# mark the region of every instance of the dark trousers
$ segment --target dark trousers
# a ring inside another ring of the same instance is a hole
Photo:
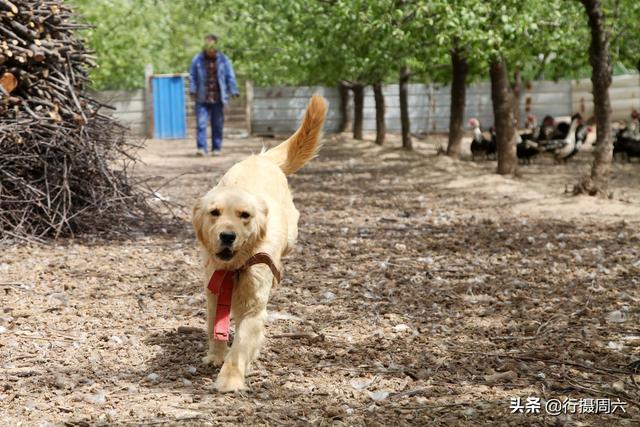
[[[224,122],[224,106],[222,102],[215,103],[196,103],[195,109],[197,124],[197,148],[206,152],[208,151],[207,136],[207,126],[210,121],[212,132],[212,150],[220,150],[222,145]]]

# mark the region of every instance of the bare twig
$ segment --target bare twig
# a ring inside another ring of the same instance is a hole
[[[489,357],[508,358],[526,361],[541,361],[549,364],[562,365],[566,365],[591,371],[608,373],[611,374],[628,374],[629,372],[624,370],[607,368],[603,368],[581,364],[576,362],[566,361],[554,359],[548,359],[530,356],[506,354],[499,354],[476,352],[456,350],[450,349],[449,351],[460,354],[476,355],[484,357]]]
[[[312,333],[300,332],[298,333],[287,333],[272,335],[269,337],[274,338],[278,338],[301,339],[309,339],[314,341],[318,340],[319,341],[324,341],[324,336],[320,334]]]

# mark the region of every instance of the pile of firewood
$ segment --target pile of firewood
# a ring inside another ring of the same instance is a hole
[[[132,159],[129,153],[132,147],[127,138],[125,129],[101,111],[107,107],[88,95],[88,69],[95,66],[95,57],[85,48],[83,40],[73,33],[87,26],[74,23],[72,11],[59,0],[34,0],[16,1],[0,0],[0,240],[7,237],[31,239],[107,229],[132,218],[138,218],[147,211],[144,197],[130,184],[126,171]]]

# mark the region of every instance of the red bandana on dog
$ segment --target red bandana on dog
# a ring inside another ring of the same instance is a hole
[[[214,324],[213,339],[220,341],[229,341],[230,312],[235,275],[253,265],[262,263],[268,265],[277,283],[281,281],[281,276],[271,258],[268,254],[262,252],[254,255],[238,270],[215,270],[209,282],[207,287],[210,292],[218,297]]]

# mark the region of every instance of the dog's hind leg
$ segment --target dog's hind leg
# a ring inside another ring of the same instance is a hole
[[[207,299],[207,331],[208,351],[206,356],[202,360],[204,364],[211,364],[215,366],[220,366],[223,362],[228,349],[227,342],[215,340],[213,339],[214,323],[216,312],[217,300],[217,296],[213,294],[205,288]]]
[[[260,349],[264,341],[264,325],[267,315],[266,306],[255,307],[249,313],[244,313],[236,319],[236,334],[231,348],[227,356],[216,381],[216,387],[219,392],[231,392],[246,389],[245,380],[246,373],[249,366],[257,356]]]
[[[290,216],[289,227],[287,231],[287,244],[283,252],[283,256],[287,255],[293,251],[295,247],[297,241],[298,235],[298,228],[297,226],[299,218],[299,211],[293,207],[290,211]]]

